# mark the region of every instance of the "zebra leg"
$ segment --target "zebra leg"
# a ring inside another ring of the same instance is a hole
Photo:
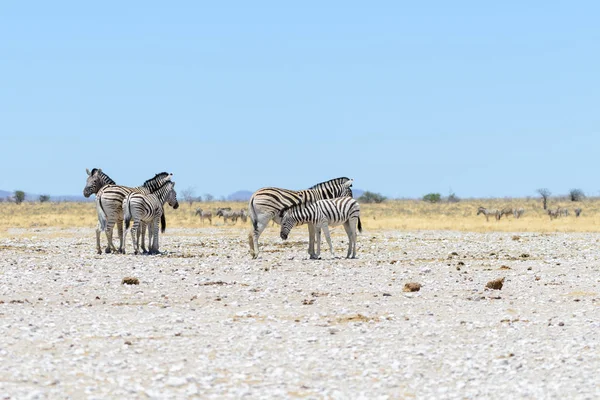
[[[352,228],[351,227],[350,220],[348,220],[343,225],[348,237],[348,246],[347,257],[345,258],[350,258],[352,253],[353,243],[355,243],[353,236]],[[355,258],[354,256],[351,258]]]
[[[318,259],[320,258],[321,246],[321,228],[320,226],[316,226],[315,229],[315,233],[317,248],[316,252],[315,257],[314,259]]]
[[[331,253],[332,258],[335,258],[335,254],[334,253],[329,231],[327,223],[323,225],[323,230]]]
[[[143,254],[145,254],[148,252],[145,245],[145,236],[147,224],[145,222],[141,222],[140,226],[141,232],[141,249]],[[149,243],[151,240],[151,235],[150,228],[148,225],[148,229]]]
[[[150,247],[150,254],[159,254],[159,225],[160,217],[156,218],[155,218],[151,225],[152,225],[152,243]]]
[[[96,229],[96,234],[97,252],[98,254],[102,254],[101,243],[100,244],[101,228],[100,223],[98,223]]]
[[[123,213],[122,208],[118,213],[119,217],[116,223],[117,223],[117,228],[119,237],[120,245],[118,252],[124,254],[125,242],[124,244],[123,228],[124,224]]]
[[[113,234],[114,222],[113,222],[109,220],[107,222],[106,229],[105,233],[107,238],[107,242],[106,253],[117,252],[117,250],[113,242]]]
[[[254,259],[258,258],[259,253],[259,249],[258,240],[263,231],[267,227],[269,222],[273,217],[269,215],[262,215],[257,217],[257,221],[255,223],[253,220],[253,225],[257,227],[252,230],[249,236],[249,242],[250,246],[251,254]]]
[[[139,254],[139,250],[138,245],[137,238],[139,234],[138,232],[139,226],[139,222],[135,220],[134,219],[133,225],[131,229],[132,243],[135,255]]]
[[[309,222],[308,226],[309,236],[309,245],[308,252],[310,256],[310,259],[316,259],[317,257],[315,253],[314,244],[315,246],[315,228],[313,224]]]

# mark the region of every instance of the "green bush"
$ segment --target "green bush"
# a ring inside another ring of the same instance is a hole
[[[441,194],[437,193],[430,193],[423,196],[423,201],[429,202],[432,203],[437,203],[441,201]]]
[[[47,202],[50,200],[50,196],[48,195],[40,195],[39,197],[39,201],[42,203]]]
[[[20,190],[18,190],[14,192],[14,200],[16,204],[21,204],[25,199],[25,192]]]
[[[387,199],[386,197],[378,193],[372,193],[374,192],[365,191],[357,200],[363,203],[381,203]]]

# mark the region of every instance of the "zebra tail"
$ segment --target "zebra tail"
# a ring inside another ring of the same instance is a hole
[[[358,229],[361,234],[362,232],[362,226],[360,217],[358,217]]]
[[[253,227],[256,232],[258,230],[257,217],[256,212],[254,206],[254,197],[253,196],[250,202],[249,212]]]
[[[166,218],[164,212],[161,216],[161,233],[164,233],[166,229]]]
[[[101,198],[97,198],[97,211],[100,228],[101,232],[106,230],[107,222],[106,213],[105,213],[101,203]]]
[[[128,201],[125,208],[124,206],[124,213],[125,229],[129,229],[130,227],[130,223],[132,218],[131,213],[130,204]]]

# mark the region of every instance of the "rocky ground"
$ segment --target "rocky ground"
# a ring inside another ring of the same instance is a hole
[[[0,397],[14,399],[37,398],[371,398],[550,398],[591,399],[600,397],[600,234],[532,234],[388,231],[363,233],[358,239],[358,260],[332,259],[325,250],[318,261],[307,260],[305,229],[298,228],[284,244],[273,229],[260,241],[265,244],[260,260],[250,259],[243,229],[170,229],[161,239],[162,256],[95,255],[94,230],[41,229],[9,232],[0,242]],[[333,238],[338,256],[345,254],[343,230],[338,229]],[[504,277],[502,290],[485,289],[487,282]],[[403,292],[408,282],[420,283],[420,292]],[[137,278],[138,284],[123,284],[125,277]]]

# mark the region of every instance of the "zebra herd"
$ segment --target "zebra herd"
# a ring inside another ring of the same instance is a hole
[[[486,221],[489,221],[490,216],[494,217],[496,220],[500,220],[503,216],[507,216],[511,215],[518,219],[524,214],[524,208],[504,208],[500,210],[496,209],[487,209],[483,207],[479,207],[477,211],[477,215],[483,214],[486,218]],[[558,207],[555,209],[548,209],[547,212],[551,220],[563,216],[569,216],[569,210],[566,208]],[[575,216],[578,217],[582,214],[582,208],[575,208],[574,211]]]
[[[497,209],[487,209],[483,207],[479,207],[476,215],[482,214],[486,217],[486,221],[489,221],[490,216],[494,217],[496,220],[500,220],[503,216],[507,217],[511,215],[515,218],[520,219],[523,215],[525,210],[522,208],[511,208],[507,207],[499,210]]]
[[[114,252],[125,253],[125,242],[127,231],[131,229],[132,241],[135,255],[139,253],[140,241],[141,236],[141,248],[144,253],[156,254],[159,250],[158,237],[158,225],[160,220],[162,233],[166,227],[166,220],[164,216],[164,204],[167,203],[175,209],[179,208],[171,173],[163,172],[144,182],[142,186],[130,187],[118,185],[100,169],[95,168],[90,171],[86,169],[88,177],[83,192],[84,197],[96,196],[96,208],[99,220],[96,230],[96,241],[98,254],[102,254],[100,241],[101,231],[105,232],[107,239],[106,253]],[[115,224],[117,227],[120,244],[118,250],[114,245],[112,235]],[[147,227],[150,244],[148,251],[145,247],[145,233]],[[125,222],[126,232],[123,231],[123,222]]]
[[[235,223],[239,218],[244,222],[250,217],[252,229],[249,235],[250,252],[253,258],[257,258],[259,254],[258,239],[271,220],[281,226],[280,235],[282,239],[286,240],[292,228],[299,225],[308,224],[309,238],[308,252],[311,259],[318,259],[320,255],[321,232],[324,232],[332,257],[334,254],[328,227],[343,225],[348,237],[348,245],[347,258],[356,258],[357,227],[361,233],[360,207],[357,201],[352,198],[352,179],[341,177],[317,184],[305,190],[300,191],[271,187],[259,189],[250,198],[248,211],[219,208],[214,215],[223,218],[225,224],[229,220]],[[166,227],[166,219],[164,213],[164,204],[168,204],[176,210],[179,206],[171,173],[164,172],[155,175],[136,188],[118,185],[100,169],[95,168],[91,170],[86,169],[87,178],[83,193],[86,198],[96,194],[96,209],[98,216],[98,224],[96,228],[96,249],[98,254],[102,254],[100,239],[101,231],[105,232],[107,240],[106,253],[125,253],[127,232],[131,231],[134,254],[140,254],[140,246],[143,253],[155,254],[159,252],[159,220],[162,233]],[[203,221],[207,218],[212,225],[213,213],[199,208],[195,212]],[[112,234],[116,224],[120,243],[118,249],[114,246]],[[149,247],[145,248],[145,233],[148,229]],[[315,251],[315,240],[318,246]]]

